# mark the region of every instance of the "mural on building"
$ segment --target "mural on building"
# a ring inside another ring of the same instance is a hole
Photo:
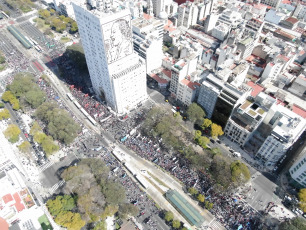
[[[109,23],[103,26],[104,37],[110,39],[105,40],[105,44],[108,61],[109,64],[118,60],[132,53],[133,50],[132,35],[131,29],[129,21],[123,18],[121,18],[117,20]]]

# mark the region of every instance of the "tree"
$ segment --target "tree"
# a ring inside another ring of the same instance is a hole
[[[202,122],[200,123],[204,122],[201,120],[204,118],[205,114],[204,110],[196,103],[192,103],[188,108],[186,112],[188,118],[191,122],[195,123]]]
[[[16,143],[19,139],[19,135],[21,132],[17,125],[13,124],[10,124],[4,132],[3,132],[6,138],[12,143]]]
[[[138,214],[139,210],[136,206],[130,203],[122,203],[124,204],[120,204],[119,207],[118,213],[119,217],[123,219],[127,219],[130,216],[136,216]]]
[[[46,202],[49,212],[54,216],[56,216],[63,212],[72,210],[76,207],[75,202],[72,196],[68,195],[63,195],[65,196],[57,196],[54,200],[50,199]]]
[[[93,230],[107,230],[107,225],[105,221],[101,221],[99,222],[95,225],[95,226]]]
[[[45,133],[41,132],[37,132],[35,133],[33,138],[35,142],[39,143],[37,144],[42,144],[43,141],[45,141],[43,140],[47,138],[47,135]]]
[[[2,120],[10,118],[10,114],[8,110],[7,109],[4,109],[0,110],[0,120]]]
[[[173,220],[172,226],[174,227],[172,228],[179,229],[181,225],[181,224],[179,220]]]
[[[198,194],[198,190],[193,187],[192,187],[188,189],[188,192],[193,196]]]
[[[202,204],[205,200],[205,196],[203,194],[199,194],[197,198],[199,202],[202,202]]]
[[[18,147],[19,150],[24,153],[29,153],[31,148],[31,144],[27,141],[25,141],[21,143]]]
[[[202,125],[201,126],[202,129],[204,130],[208,128],[212,125],[212,121],[209,119],[205,118],[203,121]]]
[[[38,12],[40,17],[44,19],[50,17],[51,15],[50,11],[49,11],[45,9],[40,9]]]
[[[12,92],[15,97],[21,97],[25,95],[25,93],[31,90],[40,90],[36,83],[33,75],[28,73],[19,73],[15,75],[14,78],[13,82],[8,86],[8,89]]]
[[[298,198],[300,203],[299,202],[299,207],[301,208],[303,212],[306,212],[306,188],[303,188],[302,190],[301,188],[298,194]]]
[[[75,21],[71,23],[71,26],[70,31],[73,32],[73,33],[78,31],[78,26],[76,22]]]
[[[25,95],[25,100],[33,107],[31,108],[36,108],[42,104],[46,99],[46,93],[40,90],[29,90]]]
[[[103,186],[102,187],[102,193],[104,194],[106,202],[109,204],[119,204],[124,202],[126,198],[125,192],[123,186],[113,181],[109,181]]]
[[[9,102],[13,100],[14,98],[15,100],[15,97],[11,91],[5,91],[2,95],[2,100],[6,102]]]
[[[51,136],[47,136],[42,140],[41,144],[41,148],[42,147],[44,151],[47,155],[48,156],[55,152],[59,150],[59,146],[55,144]]]
[[[5,108],[4,103],[0,103],[0,108],[4,108],[4,106]]]
[[[30,133],[33,137],[36,133],[37,132],[42,132],[42,130],[37,121],[34,121],[30,130]]]
[[[75,213],[68,211],[67,212],[63,212],[59,213],[55,219],[55,222],[60,225],[70,230],[78,230],[82,228],[86,223],[83,219],[82,221],[81,215],[79,213]]]
[[[202,136],[197,139],[197,143],[204,148],[205,148],[210,141],[209,138],[205,137],[206,136]]]
[[[214,123],[211,125],[211,135],[214,139],[215,138],[219,136],[222,136],[224,133],[221,126]]]
[[[279,226],[279,230],[305,230],[306,228],[306,220],[300,217],[295,217],[291,219],[290,218],[289,221],[286,221],[282,222]]]
[[[232,178],[232,181],[237,183],[239,184],[247,182],[250,178],[250,173],[248,168],[243,162],[242,164],[239,160],[235,160],[237,161],[232,162],[230,166]]]
[[[5,57],[1,54],[0,57],[0,64],[4,64],[6,61]]]
[[[194,140],[196,140],[202,136],[202,134],[200,130],[196,130],[195,133]]]
[[[167,211],[165,214],[165,217],[164,217],[167,222],[169,222],[173,220],[174,216],[172,212],[171,211]]]
[[[19,110],[20,108],[19,100],[15,98],[16,99],[11,100],[10,104],[11,103],[12,104],[12,108],[15,110]]]
[[[204,205],[207,210],[209,210],[213,208],[213,203],[209,202],[210,201],[205,201]]]

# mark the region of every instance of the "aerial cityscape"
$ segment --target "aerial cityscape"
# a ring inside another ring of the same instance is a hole
[[[83,0],[0,0],[0,230],[118,230],[306,230],[306,26],[306,0]]]

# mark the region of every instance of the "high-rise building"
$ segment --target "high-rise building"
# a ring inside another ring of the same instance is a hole
[[[133,45],[131,25],[131,15],[129,10],[123,9],[119,6],[114,5],[112,1],[104,0],[91,10],[87,10],[86,5],[79,5],[73,4],[75,15],[79,30],[80,35],[93,88],[96,94],[106,101],[109,106],[115,111],[120,114],[126,113],[139,105],[147,99],[146,84],[146,69],[145,64],[133,50]]]

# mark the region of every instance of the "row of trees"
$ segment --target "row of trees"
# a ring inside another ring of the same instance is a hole
[[[5,91],[2,95],[2,99],[4,102],[8,102],[13,106],[11,107],[15,110],[19,110],[20,108],[19,100],[13,95],[11,91]]]
[[[237,162],[232,164],[230,159],[222,155],[222,154],[218,148],[208,149],[200,151],[193,146],[193,139],[200,145],[205,148],[209,142],[208,138],[202,135],[200,130],[196,131],[194,136],[183,126],[183,122],[180,116],[174,116],[163,109],[158,107],[154,107],[149,111],[142,127],[142,130],[145,135],[155,138],[156,137],[161,138],[167,150],[173,150],[178,152],[191,163],[191,167],[197,170],[205,171],[211,174],[216,183],[215,189],[221,191],[226,190],[230,185],[237,186],[248,181],[250,177],[248,169],[243,163]],[[199,117],[194,116],[193,121],[201,120],[201,125],[205,120],[202,116],[204,112],[198,105],[194,104],[191,106],[197,109],[191,109],[194,111],[201,109],[201,116]],[[197,113],[189,113],[193,115]]]
[[[304,213],[306,213],[306,188],[302,188],[304,189],[300,189],[299,194],[298,192],[299,206]]]
[[[213,203],[212,203],[208,201],[204,199],[206,199],[204,194],[200,194],[196,188],[192,187],[188,189],[188,191],[192,196],[193,198],[198,200],[202,206],[203,204],[205,208],[209,210],[213,208]]]
[[[35,121],[32,126],[30,130],[30,133],[33,137],[34,141],[40,145],[47,156],[49,156],[53,153],[59,150],[59,146],[58,145],[54,143],[52,136],[49,136],[44,133],[38,123]]]
[[[10,8],[15,10],[19,9],[24,13],[30,12],[35,6],[35,4],[30,0],[4,0],[4,1]]]
[[[72,166],[64,170],[61,174],[61,178],[66,181],[63,191],[66,196],[58,196],[54,199],[48,201],[47,206],[50,212],[55,218],[55,222],[69,229],[80,229],[86,224],[91,224],[97,227],[93,229],[100,229],[99,226],[104,226],[104,221],[108,215],[109,216],[116,214],[121,218],[127,218],[131,216],[137,215],[139,211],[137,207],[132,204],[126,202],[125,190],[121,185],[113,180],[108,178],[109,170],[103,161],[95,159],[84,159],[79,162],[77,166]],[[73,216],[77,219],[76,224],[71,222],[75,221],[69,216]],[[67,212],[71,212],[68,217],[65,218]],[[76,216],[77,214],[81,216]]]
[[[201,128],[204,132],[208,134],[209,132],[210,134],[210,136],[214,138],[217,138],[218,136],[222,136],[224,133],[221,126],[212,122],[210,119],[205,118],[203,121],[202,125],[201,123]]]
[[[67,26],[68,27],[70,28],[70,32],[74,33],[78,31],[78,27],[76,21],[69,17],[65,17],[64,15],[57,15],[57,13],[52,9],[49,10],[45,9],[40,9],[38,12],[41,19],[45,20],[45,24],[50,25],[51,28],[56,30],[56,31],[61,33],[66,30]]]
[[[175,229],[187,230],[187,228],[186,227],[182,227],[181,229],[181,222],[179,220],[175,220],[174,218],[174,214],[170,211],[166,211],[165,213],[164,211],[164,218],[168,224],[172,226]]]

